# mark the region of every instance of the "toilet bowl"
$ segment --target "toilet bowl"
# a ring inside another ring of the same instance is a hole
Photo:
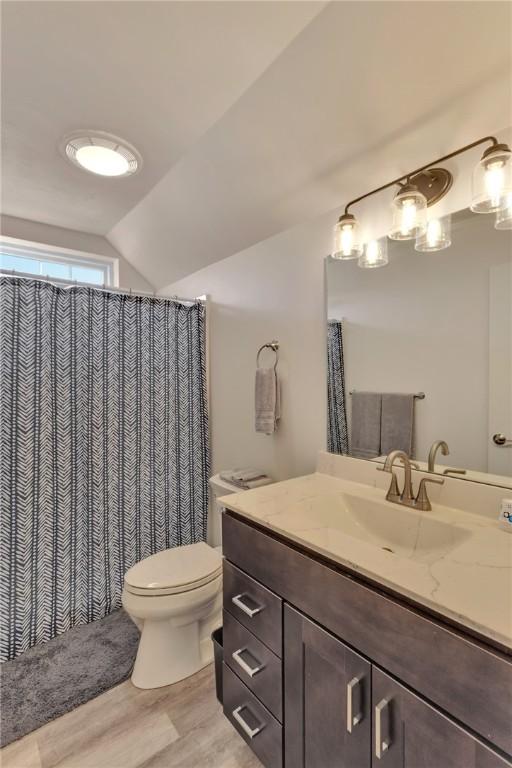
[[[222,557],[220,552],[203,542],[169,549],[151,556],[133,566],[125,575],[122,597],[123,607],[142,632],[131,680],[136,687],[145,689],[161,687],[186,678],[211,662],[213,658],[213,646],[210,638],[211,632],[222,624]]]

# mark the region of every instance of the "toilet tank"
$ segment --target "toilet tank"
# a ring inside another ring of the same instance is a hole
[[[210,513],[208,521],[208,526],[207,541],[210,546],[217,547],[222,544],[221,525],[222,506],[218,503],[217,499],[230,493],[241,492],[242,489],[221,479],[219,473],[209,479],[210,489]]]

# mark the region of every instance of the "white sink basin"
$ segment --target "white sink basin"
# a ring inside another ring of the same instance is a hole
[[[337,537],[351,537],[400,557],[423,561],[436,560],[472,536],[472,531],[461,526],[442,521],[428,512],[422,512],[385,501],[376,500],[367,496],[357,496],[343,493],[331,497],[329,505],[325,505],[325,498],[316,510],[315,501],[311,502],[308,514],[308,530],[301,532],[310,542],[325,546],[327,538],[332,545]]]

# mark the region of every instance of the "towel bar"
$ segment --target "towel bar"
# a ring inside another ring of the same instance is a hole
[[[416,393],[413,395],[415,399],[419,399],[420,400],[425,399],[426,396],[424,392],[418,392],[420,393]],[[354,394],[355,390],[348,391],[350,395]]]

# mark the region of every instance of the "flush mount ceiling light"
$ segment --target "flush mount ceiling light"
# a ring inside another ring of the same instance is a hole
[[[82,169],[94,174],[107,177],[120,177],[132,175],[140,169],[142,162],[141,156],[134,147],[124,140],[116,136],[100,131],[82,130],[66,136],[61,145],[61,151],[72,163]]]
[[[350,207],[367,198],[393,186],[399,186],[399,190],[393,200],[392,205],[393,218],[388,237],[394,240],[416,239],[415,250],[427,252],[445,249],[451,244],[450,218],[427,217],[427,208],[434,205],[449,192],[453,181],[452,175],[448,170],[436,165],[484,143],[491,142],[474,170],[471,210],[478,213],[496,212],[496,229],[508,229],[511,225],[512,173],[512,152],[506,144],[499,143],[495,137],[489,136],[480,139],[358,197],[348,203],[343,214],[335,226],[332,257],[338,259],[349,259],[359,257],[359,267],[383,266],[388,263],[386,254],[379,241],[371,241],[366,249],[360,238],[358,221],[349,211]],[[382,250],[383,258],[379,258]]]

